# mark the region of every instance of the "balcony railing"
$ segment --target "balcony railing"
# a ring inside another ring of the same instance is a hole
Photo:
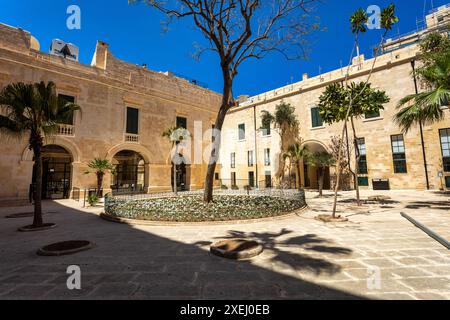
[[[65,136],[74,136],[75,134],[75,127],[72,125],[60,124],[58,128],[58,135]]]
[[[125,142],[134,143],[139,143],[140,139],[139,140],[139,135],[131,134],[125,134]]]

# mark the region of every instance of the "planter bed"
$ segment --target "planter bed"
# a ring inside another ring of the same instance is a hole
[[[205,204],[201,195],[190,195],[186,196],[142,199],[140,200],[108,199],[105,208],[105,213],[112,217],[136,220],[168,222],[204,222],[246,220],[275,217],[285,215],[305,207],[305,200],[300,196],[297,198],[292,197],[288,198],[265,196],[223,195],[215,196],[213,204]]]

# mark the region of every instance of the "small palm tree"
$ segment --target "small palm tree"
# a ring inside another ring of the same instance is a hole
[[[420,93],[409,95],[402,99],[397,108],[402,108],[396,115],[394,119],[397,124],[401,127],[404,132],[408,132],[414,125],[423,124],[431,124],[443,120],[445,115],[442,106],[449,106],[450,96],[450,54],[447,53],[434,57],[432,65],[425,67],[417,72],[422,81],[428,86],[428,90]]]
[[[108,160],[107,159],[103,159],[95,158],[95,159],[91,161],[88,165],[90,169],[94,170],[95,175],[96,173],[97,181],[97,196],[99,199],[102,195],[102,189],[104,176],[107,172],[111,172],[114,173],[115,169],[114,165]],[[87,171],[86,174],[90,174],[92,172]]]
[[[291,161],[293,163],[295,163],[297,173],[298,181],[298,190],[302,190],[301,175],[301,163],[302,159],[306,159],[309,154],[309,150],[307,146],[301,146],[301,144],[297,143],[289,146],[286,155]]]
[[[44,145],[44,137],[56,133],[58,129],[58,123],[63,123],[71,117],[76,110],[80,110],[79,106],[73,103],[68,103],[57,97],[55,84],[52,81],[47,84],[42,82],[33,84],[17,83],[6,86],[0,93],[0,107],[3,113],[0,117],[0,129],[10,135],[19,135],[29,134],[28,148],[33,151],[34,157],[34,166],[36,173],[34,201],[34,218],[33,225],[26,228],[38,228],[43,226],[42,211],[42,149]]]
[[[318,173],[318,185],[319,197],[323,197],[323,189],[324,181],[325,169],[331,166],[334,166],[336,162],[335,158],[333,156],[326,152],[318,152],[320,153],[309,154],[307,157],[307,161],[308,165],[309,165],[316,168]]]
[[[279,183],[285,174],[286,160],[285,154],[288,152],[288,147],[292,144],[298,141],[299,130],[300,124],[297,116],[295,113],[295,108],[289,104],[282,101],[280,104],[276,106],[276,110],[274,114],[264,111],[262,113],[262,122],[263,128],[268,128],[273,124],[275,129],[277,129],[281,139],[281,152],[279,158],[279,168],[275,176]]]
[[[175,148],[175,152],[174,157],[178,154],[178,144],[181,142],[190,138],[190,134],[188,130],[183,128],[171,127],[167,129],[162,133],[162,137],[164,137],[168,139],[172,144],[172,149]],[[178,193],[178,189],[176,176],[177,172],[177,167],[176,163],[173,161],[173,175],[174,187],[173,185],[175,195],[179,194]]]

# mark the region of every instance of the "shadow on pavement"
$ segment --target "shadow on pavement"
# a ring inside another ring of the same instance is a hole
[[[16,232],[17,228],[28,223],[26,219],[5,219],[1,213],[0,231],[2,240],[0,249],[5,262],[0,265],[0,299],[364,299],[351,294],[254,265],[251,261],[241,262],[224,260],[210,255],[208,251],[199,247],[207,245],[211,239],[195,239],[201,236],[202,227],[156,227],[140,228],[105,221],[95,215],[53,202],[45,202],[45,211],[54,213],[46,215],[46,222],[55,222],[59,227],[50,231],[26,234]],[[230,231],[223,238],[218,230],[217,239],[232,238],[253,238],[263,243],[265,248],[273,253],[267,260],[300,271],[304,270],[319,274],[334,274],[340,272],[340,267],[327,260],[317,257],[316,253],[345,256],[351,253],[350,249],[333,246],[331,242],[313,234],[297,235],[286,228],[277,233],[263,232],[246,233],[238,230]],[[71,256],[55,257],[38,257],[35,252],[41,247],[53,243],[68,240],[89,240],[97,244],[94,249]],[[68,291],[66,284],[68,276],[65,271],[69,265],[79,265],[82,273],[82,291]],[[176,241],[184,238],[183,231],[193,239],[192,244]],[[167,228],[174,228],[169,232],[171,239],[157,235],[158,232],[167,232]],[[301,247],[301,254],[288,251],[293,247]]]

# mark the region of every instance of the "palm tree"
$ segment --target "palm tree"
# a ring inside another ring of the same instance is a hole
[[[73,103],[68,103],[57,97],[55,84],[52,81],[47,84],[42,82],[33,84],[17,83],[11,84],[2,89],[0,93],[0,106],[3,114],[0,117],[0,129],[10,135],[14,135],[18,136],[29,133],[28,148],[33,151],[34,157],[34,168],[36,173],[34,201],[34,218],[33,225],[25,228],[31,229],[43,227],[42,210],[42,149],[44,145],[44,137],[56,133],[58,129],[58,123],[62,123],[68,120],[76,110],[80,110],[79,106]]]
[[[303,147],[298,143],[289,146],[286,155],[291,161],[291,162],[295,163],[296,167],[298,183],[297,188],[298,186],[298,190],[302,190],[301,175],[301,160],[306,158],[309,154],[309,150],[307,146],[303,146]]]
[[[401,127],[404,132],[408,132],[414,125],[428,125],[443,120],[445,115],[442,106],[449,106],[450,96],[450,54],[446,53],[433,58],[434,62],[429,66],[416,70],[419,77],[428,87],[427,91],[409,95],[402,99],[397,108],[402,108],[395,116],[394,121]]]
[[[104,175],[108,172],[114,172],[115,168],[113,164],[108,160],[107,159],[103,159],[95,158],[95,159],[91,161],[88,165],[90,169],[93,169],[96,175],[97,179],[97,196],[99,199],[102,195],[102,190]],[[86,174],[90,174],[89,170],[88,172],[87,170]]]
[[[175,153],[173,157],[173,187],[175,195],[178,195],[178,189],[176,176],[177,174],[177,165],[174,160],[176,156],[178,153],[178,147],[179,143],[190,138],[190,134],[188,130],[183,128],[173,127],[171,127],[167,129],[162,133],[162,137],[164,137],[168,139],[172,144],[172,149],[175,148]]]
[[[328,167],[332,166],[336,164],[336,160],[333,156],[326,152],[317,152],[319,153],[309,154],[307,157],[307,163],[311,166],[317,168],[318,176],[318,185],[319,197],[323,197],[323,190],[325,170]]]
[[[284,176],[286,164],[286,158],[285,156],[288,151],[289,146],[298,142],[299,128],[300,124],[296,114],[295,113],[295,108],[289,104],[282,101],[276,108],[275,114],[272,114],[267,111],[262,111],[262,124],[263,128],[269,128],[273,124],[280,136],[281,142],[281,150],[279,158],[279,168],[275,176],[279,183]]]

